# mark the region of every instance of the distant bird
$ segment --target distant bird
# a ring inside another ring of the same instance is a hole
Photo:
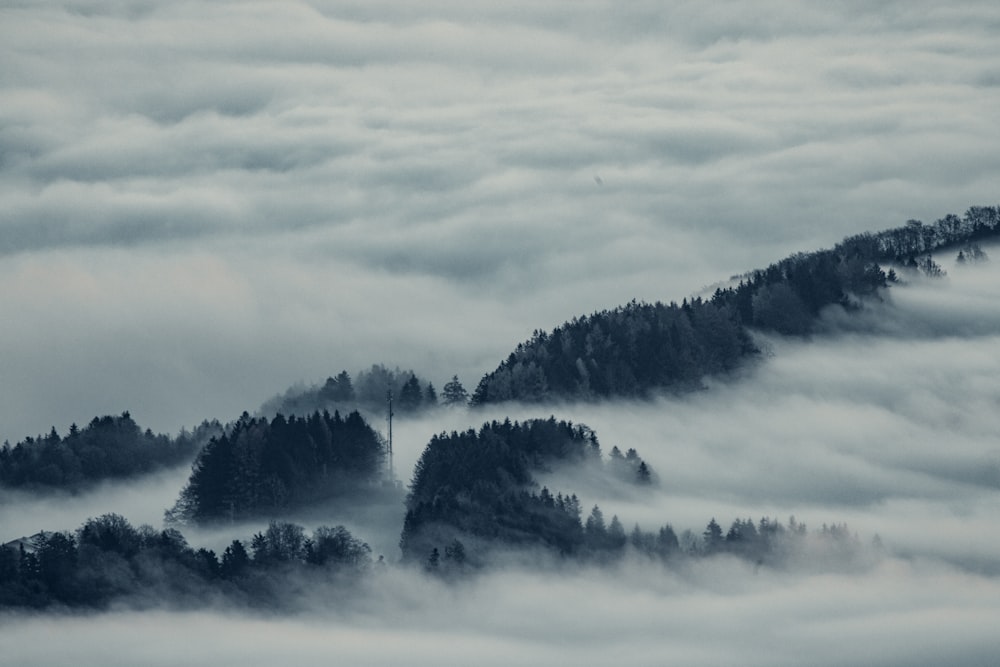
[[[602,178],[598,175],[595,174],[593,178],[594,178],[595,183],[600,186],[603,186],[604,183]]]

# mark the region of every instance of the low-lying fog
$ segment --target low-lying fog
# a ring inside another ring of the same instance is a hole
[[[812,530],[843,521],[865,546],[880,540],[862,564],[801,563],[782,572],[726,559],[695,561],[671,568],[629,561],[611,570],[506,568],[456,584],[436,582],[414,572],[391,568],[352,593],[317,589],[301,614],[278,618],[247,615],[236,609],[194,612],[123,611],[80,617],[6,617],[0,627],[0,645],[9,664],[146,665],[264,663],[382,665],[552,664],[583,665],[634,664],[986,665],[996,658],[996,629],[1000,620],[1000,442],[1000,261],[980,268],[949,267],[948,279],[892,290],[892,301],[855,318],[828,317],[829,332],[808,341],[762,340],[767,352],[761,363],[733,381],[712,383],[703,393],[640,404],[570,405],[543,411],[508,406],[481,413],[450,411],[395,423],[396,467],[403,480],[433,433],[476,426],[488,419],[555,415],[594,427],[604,450],[636,448],[660,477],[657,488],[626,493],[567,473],[545,478],[552,490],[577,492],[586,508],[598,503],[606,514],[650,530],[668,522],[699,534],[712,516],[726,529],[735,518],[794,517]],[[3,504],[0,513],[5,538],[40,528],[73,528],[89,515],[118,510],[135,523],[154,522],[175,498],[184,470],[139,485],[109,486],[79,498]],[[402,508],[389,507],[367,516],[304,517],[307,526],[342,523],[394,561]],[[218,547],[233,536],[247,536],[264,524],[224,532],[187,532],[192,545]]]

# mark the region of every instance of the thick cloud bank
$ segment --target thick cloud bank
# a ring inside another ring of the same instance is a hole
[[[456,372],[469,388],[533,330],[632,299],[677,300],[727,276],[864,231],[997,202],[1000,8],[994,2],[780,3],[526,3],[429,2],[148,3],[8,1],[0,12],[0,441],[128,410],[141,425],[171,432],[211,416],[229,420],[291,384],[379,362],[413,368],[439,387]],[[707,521],[794,515],[811,529],[844,521],[867,550],[864,563],[814,562],[780,570],[712,558],[673,568],[631,561],[610,570],[535,571],[520,565],[451,585],[393,567],[352,594],[319,586],[300,613],[271,619],[234,610],[112,612],[89,616],[0,617],[2,660],[19,665],[329,664],[986,665],[995,662],[1000,600],[1000,444],[1000,250],[988,248],[992,264],[961,267],[939,256],[950,276],[940,282],[912,282],[855,318],[829,312],[826,331],[809,341],[762,340],[770,354],[743,376],[689,396],[645,403],[456,411],[396,424],[397,468],[405,476],[434,432],[478,426],[486,418],[557,416],[591,425],[605,447],[636,448],[661,478],[655,490],[627,493],[566,474],[545,479],[631,525],[701,532]],[[4,540],[41,528],[72,529],[88,516],[117,510],[135,523],[154,522],[177,495],[184,470],[142,485],[108,485],[80,498],[0,498]],[[329,516],[322,523],[344,523],[392,560],[399,525],[382,517]],[[192,545],[215,547],[260,527],[246,526],[233,535],[190,534]]]
[[[292,589],[300,612],[278,618],[246,615],[237,610],[115,612],[85,617],[7,617],[0,626],[5,655],[19,665],[64,663],[105,665],[288,661],[304,664],[467,664],[471,656],[484,664],[534,663],[600,665],[618,661],[642,665],[789,664],[986,665],[994,655],[996,618],[1000,617],[1000,546],[994,524],[1000,505],[1000,385],[1000,337],[991,305],[1000,302],[1000,262],[972,268],[952,266],[943,282],[913,282],[851,321],[831,314],[828,332],[808,341],[766,340],[772,355],[742,377],[690,396],[637,404],[559,407],[558,414],[595,427],[605,449],[635,447],[660,475],[659,487],[625,492],[572,475],[551,476],[548,485],[577,492],[583,502],[649,530],[667,522],[698,534],[713,515],[726,527],[734,518],[785,517],[793,513],[814,532],[823,524],[846,523],[862,545],[861,557],[842,560],[819,549],[776,569],[726,557],[662,565],[631,559],[607,569],[535,569],[522,564],[450,584],[393,566],[354,592],[331,585]],[[149,485],[146,503],[136,503],[136,488],[110,486],[83,499],[53,500],[6,509],[3,520],[68,528],[79,523],[79,512],[122,511],[137,523],[155,517],[154,501],[169,503],[166,478]],[[433,417],[397,420],[397,469],[409,470],[432,433],[475,425],[488,418],[544,416],[537,410],[504,405],[491,412],[445,411]],[[309,524],[344,522],[391,559],[400,524],[332,514]],[[191,533],[192,543],[216,547],[260,528],[247,524],[222,536]],[[60,642],[44,641],[57,631]]]
[[[1000,611],[1000,546],[994,524],[1000,505],[1000,385],[1000,339],[989,304],[1000,303],[1000,262],[976,268],[953,267],[944,282],[914,283],[894,290],[891,302],[870,306],[872,318],[829,318],[831,332],[806,341],[769,340],[772,355],[743,377],[690,396],[637,404],[560,407],[557,414],[594,426],[605,449],[635,447],[660,475],[659,487],[623,492],[570,474],[549,476],[548,485],[577,492],[583,502],[649,530],[665,523],[699,534],[713,515],[725,528],[734,518],[796,517],[812,530],[844,521],[862,545],[861,557],[843,561],[819,549],[776,569],[725,557],[662,565],[631,559],[606,569],[512,566],[451,584],[393,566],[355,591],[319,586],[295,591],[300,612],[280,618],[249,616],[237,610],[115,612],[85,617],[8,617],[0,626],[0,640],[14,663],[28,665],[65,662],[107,665],[290,661],[305,665],[330,663],[434,665],[536,663],[602,665],[617,662],[644,665],[790,664],[987,665],[995,653],[995,630]],[[408,471],[432,433],[471,426],[489,418],[541,416],[538,410],[506,406],[494,414],[447,411],[431,418],[397,420],[397,468]],[[356,521],[350,528],[390,557],[399,524]],[[193,533],[191,542],[215,547],[258,528],[247,525],[221,538]],[[59,501],[24,508],[46,523],[60,516]],[[61,510],[67,528],[77,522],[69,499]],[[111,489],[103,496],[109,510],[124,497]],[[137,505],[130,518],[141,522],[151,511]],[[325,523],[350,521],[350,516],[330,515]],[[85,504],[97,508],[99,492]],[[59,642],[44,641],[58,631]]]
[[[171,432],[209,416],[238,415],[287,385],[378,362],[414,368],[440,385],[456,373],[469,385],[533,330],[633,299],[680,299],[706,285],[798,251],[831,245],[846,235],[995,203],[1000,139],[994,129],[1000,97],[1000,9],[992,2],[783,3],[589,2],[568,7],[549,3],[373,2],[181,2],[162,4],[92,0],[8,2],[0,10],[0,313],[0,439],[11,440],[130,408],[140,423]]]

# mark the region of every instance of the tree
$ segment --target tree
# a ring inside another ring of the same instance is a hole
[[[65,601],[71,601],[74,596],[74,577],[77,564],[77,549],[75,540],[72,535],[57,532],[45,537],[37,552],[39,573],[50,594],[58,600]]]
[[[787,284],[783,282],[762,287],[754,294],[753,301],[754,323],[766,329],[772,329],[782,334],[789,335],[799,335],[807,333],[812,325],[812,318],[806,306],[796,292]]]
[[[926,257],[920,260],[917,264],[918,269],[928,277],[933,278],[939,278],[943,277],[947,274],[942,267],[928,254]]]
[[[677,536],[671,525],[667,524],[660,528],[656,540],[656,549],[658,554],[664,558],[679,550],[679,541]]]
[[[142,545],[139,533],[122,515],[110,513],[97,518],[88,519],[78,533],[78,540],[80,545],[93,545],[102,551],[115,552],[127,558],[136,554]]]
[[[710,554],[719,551],[724,541],[723,534],[721,527],[713,516],[703,533],[703,539],[705,552]]]
[[[342,370],[337,376],[328,378],[326,382],[319,392],[320,398],[327,402],[339,403],[346,402],[350,402],[355,400],[355,393],[352,381],[350,376],[346,370]]]
[[[458,566],[464,565],[466,560],[466,553],[464,545],[461,541],[456,538],[445,548],[445,559]]]
[[[603,514],[598,505],[595,505],[586,521],[584,528],[588,537],[598,538],[602,539],[606,536],[607,532]]]
[[[220,573],[223,578],[231,579],[239,576],[246,570],[250,563],[250,558],[242,542],[234,539],[230,545],[226,547],[223,553],[220,566]]]
[[[398,403],[400,411],[405,412],[415,412],[420,408],[423,400],[423,393],[420,386],[420,382],[412,373],[409,378],[403,385],[400,391]]]
[[[323,526],[316,529],[310,542],[310,547],[307,552],[307,562],[319,565],[327,565],[348,566],[357,568],[371,564],[371,549],[367,544],[357,539],[343,526],[338,526],[331,528]]]
[[[618,515],[614,515],[608,527],[608,534],[609,546],[613,549],[620,549],[624,547],[627,541],[627,538],[623,526],[617,516]]]
[[[452,379],[444,385],[442,396],[444,404],[448,406],[463,406],[467,404],[469,398],[468,393],[455,374]]]
[[[271,521],[264,537],[266,541],[268,560],[280,562],[285,562],[299,559],[303,554],[305,542],[304,529],[300,526],[292,523]]]

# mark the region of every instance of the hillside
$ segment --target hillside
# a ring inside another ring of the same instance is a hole
[[[813,332],[825,308],[834,307],[853,310],[901,278],[896,272],[919,271],[932,277],[942,274],[931,253],[949,250],[960,252],[960,261],[982,257],[977,242],[1000,233],[1000,207],[971,207],[962,218],[951,214],[930,225],[911,220],[903,227],[849,237],[831,249],[796,254],[767,267],[737,277],[737,284],[717,289],[710,299],[695,298],[678,303],[632,303],[571,320],[549,332],[537,331],[480,381],[471,399],[474,405],[511,401],[584,400],[645,397],[656,391],[686,391],[700,386],[703,377],[727,374],[758,354],[751,337],[752,329],[797,337]]]

